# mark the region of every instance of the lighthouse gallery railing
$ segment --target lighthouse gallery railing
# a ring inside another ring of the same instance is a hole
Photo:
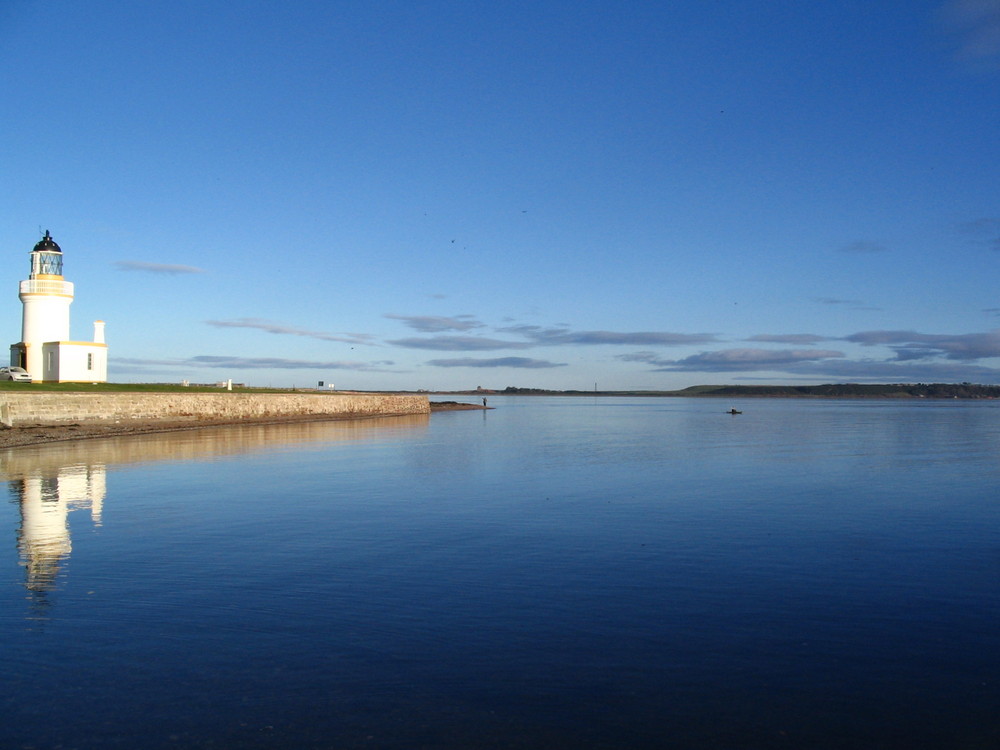
[[[74,286],[72,282],[58,280],[34,279],[20,281],[19,294],[44,294],[73,296],[74,292]]]

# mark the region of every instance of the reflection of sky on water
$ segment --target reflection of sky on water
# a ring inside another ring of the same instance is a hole
[[[20,506],[20,521],[16,536],[20,564],[25,568],[25,587],[31,594],[34,617],[41,616],[51,603],[50,594],[57,589],[59,576],[72,551],[70,512],[89,509],[93,526],[100,527],[107,488],[108,467],[138,463],[198,461],[259,451],[283,451],[308,450],[311,444],[319,445],[340,441],[369,440],[425,428],[430,416],[423,414],[389,418],[219,427],[184,431],[72,441],[10,449],[0,452],[0,468],[8,484],[11,500]]]
[[[651,747],[908,747],[996,747],[997,649],[996,544],[1000,410],[990,404],[559,399],[497,399],[489,414],[441,414],[430,419],[194,432],[0,452],[0,464],[13,489],[4,524],[16,539],[0,546],[0,581],[9,598],[0,606],[2,747],[284,748]],[[73,534],[52,547],[42,615],[26,610],[20,536],[38,528]],[[32,516],[48,496],[62,507],[37,526]],[[21,510],[28,486],[41,502]],[[93,508],[102,473],[107,497]]]

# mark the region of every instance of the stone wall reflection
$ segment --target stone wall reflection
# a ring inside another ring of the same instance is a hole
[[[269,424],[254,424],[200,428],[196,429],[72,441],[21,447],[0,451],[0,472],[8,479],[30,471],[49,469],[54,473],[62,466],[82,464],[125,464],[145,462],[200,460],[266,450],[292,450],[299,444],[365,440],[398,433],[403,435],[426,428],[429,423],[429,414],[392,417]]]

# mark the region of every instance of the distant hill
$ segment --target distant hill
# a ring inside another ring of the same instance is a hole
[[[680,392],[684,395],[713,396],[776,397],[892,398],[940,398],[987,399],[1000,398],[1000,386],[967,383],[953,384],[936,383],[932,384],[858,384],[849,383],[806,386],[718,386],[714,387],[700,386]],[[687,390],[697,390],[689,395]]]
[[[479,394],[488,393],[507,395],[627,396],[694,397],[735,397],[876,398],[993,399],[1000,398],[1000,386],[974,384],[966,382],[958,384],[935,383],[931,384],[858,384],[788,385],[699,385],[676,391],[586,391],[570,390],[560,391],[532,388],[508,387],[503,390],[489,390],[464,391],[459,393]]]

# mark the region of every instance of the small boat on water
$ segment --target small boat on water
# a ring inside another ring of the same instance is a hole
[[[737,410],[733,408],[726,412],[733,415],[742,414],[742,411]]]

